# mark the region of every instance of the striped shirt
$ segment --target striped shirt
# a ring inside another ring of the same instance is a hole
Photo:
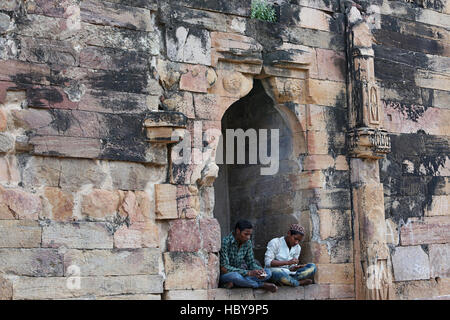
[[[226,268],[228,272],[237,272],[244,276],[248,275],[248,270],[258,270],[262,268],[255,262],[251,239],[247,241],[239,247],[238,243],[234,237],[233,233],[231,233],[223,239],[221,248],[220,253],[220,266]]]

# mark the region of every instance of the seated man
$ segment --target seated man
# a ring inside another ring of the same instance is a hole
[[[252,232],[252,225],[249,221],[241,220],[236,223],[235,232],[232,232],[222,240],[222,246],[220,252],[220,281],[221,285],[228,289],[234,286],[239,287],[262,288],[271,292],[277,292],[277,287],[275,284],[266,282],[271,276],[271,271],[268,269],[262,269],[255,261],[252,247],[252,243],[250,239]]]
[[[312,263],[304,265],[298,265],[301,248],[298,242],[302,241],[305,233],[304,228],[298,224],[292,224],[289,229],[287,236],[272,239],[268,244],[266,253],[265,254],[265,266],[270,268],[272,275],[271,281],[277,284],[282,284],[290,286],[295,286],[311,284],[312,280],[306,278],[310,278],[316,273],[316,266]]]

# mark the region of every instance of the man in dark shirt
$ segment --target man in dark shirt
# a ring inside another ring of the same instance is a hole
[[[270,283],[264,281],[270,280],[271,274],[270,268],[262,269],[255,261],[253,252],[252,243],[250,239],[253,230],[252,225],[248,220],[241,220],[236,224],[234,232],[232,232],[222,240],[222,244],[220,252],[220,283],[226,288],[230,288],[234,286],[239,287],[262,288],[271,292],[277,292],[277,285]]]

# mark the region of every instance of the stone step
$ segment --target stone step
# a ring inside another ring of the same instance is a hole
[[[279,287],[277,293],[271,293],[262,289],[240,288],[226,289],[220,288],[205,290],[174,290],[166,291],[163,297],[166,300],[229,300],[322,300],[329,299],[354,298],[354,290],[347,290],[352,286],[343,285],[321,284],[311,284],[311,285],[296,287],[289,287],[285,286]]]

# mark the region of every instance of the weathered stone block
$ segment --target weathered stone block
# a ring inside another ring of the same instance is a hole
[[[0,274],[0,300],[12,300],[13,296],[13,287],[11,282]]]
[[[213,253],[210,253],[208,259],[207,267],[208,273],[208,288],[213,289],[218,287],[220,274],[220,263],[219,256]]]
[[[56,136],[35,136],[30,139],[30,144],[34,145],[33,154],[40,155],[58,155],[62,157],[91,158],[99,158],[101,151],[102,144],[100,139],[96,139],[76,137]]]
[[[219,288],[218,289],[214,289],[208,290],[209,292],[209,299],[214,300],[238,300],[242,301],[255,300],[254,291],[253,289],[249,288],[233,288],[232,290]],[[269,296],[274,296],[274,293]]]
[[[3,10],[8,11],[12,11],[16,10],[19,6],[19,1],[17,0],[4,0],[0,5],[0,9]]]
[[[2,204],[9,209],[14,218],[19,219],[24,219],[37,220],[40,213],[42,209],[42,205],[39,196],[26,192],[20,189],[6,189],[0,186],[0,204]]]
[[[187,28],[180,26],[174,30],[167,30],[166,35],[167,54],[170,60],[175,61],[206,65],[211,65],[211,54],[210,50],[211,46],[211,40],[209,32],[205,30],[191,28]]]
[[[330,287],[330,298],[332,299],[353,298],[355,297],[355,288],[353,284],[346,285],[336,284],[331,284]]]
[[[349,238],[351,235],[351,212],[346,210],[347,211],[330,210],[322,209],[318,211],[320,222],[320,231],[321,239],[334,238],[334,237],[345,238]]]
[[[208,289],[208,277],[207,268],[202,258],[197,253],[173,252],[168,252],[163,254],[166,274],[166,280],[164,286],[165,290],[184,289]],[[195,277],[187,277],[188,274],[195,274]]]
[[[331,80],[336,81],[345,81],[346,67],[346,62],[344,53],[331,50],[320,49],[318,47],[316,50],[317,55],[318,73],[319,79]]]
[[[23,173],[23,182],[25,187],[40,187],[38,186],[59,187],[61,172],[61,160],[57,158],[48,157],[30,156],[24,156],[23,161],[22,167],[21,169]]]
[[[328,154],[328,133],[325,131],[308,131],[307,134],[307,140],[308,150],[309,154]]]
[[[439,278],[437,280],[439,288],[439,295],[442,296],[446,296],[450,295],[450,278]]]
[[[325,31],[330,31],[330,24],[331,16],[321,10],[317,10],[312,8],[305,7],[301,7],[299,18],[300,22],[299,26],[301,27],[315,29]]]
[[[349,170],[349,167],[348,162],[346,158],[346,156],[342,155],[338,155],[335,160],[335,169],[341,171],[345,171]]]
[[[198,251],[201,247],[201,243],[200,234],[198,223],[196,220],[177,219],[170,222],[168,237],[168,247],[169,251],[194,252]]]
[[[125,5],[112,3],[104,1],[94,1],[89,0],[81,2],[80,6],[81,20],[88,23],[113,26],[136,30],[152,31],[151,20],[152,22],[150,11],[145,9],[127,6]]]
[[[188,92],[178,92],[163,100],[164,106],[167,106],[169,110],[181,112],[188,118],[195,118],[194,107],[192,93]]]
[[[413,280],[430,279],[430,265],[428,255],[424,252],[420,246],[409,246],[407,247],[397,247],[394,254],[392,255],[392,259],[394,274],[395,281],[406,281]]]
[[[408,281],[400,282],[394,282],[394,286],[398,300],[411,300],[427,298],[439,296],[439,286],[437,282],[433,279],[431,280]]]
[[[315,275],[315,283],[322,284],[326,283],[339,284],[354,284],[354,268],[353,264],[317,264],[317,271]]]
[[[6,133],[2,132],[1,134],[0,132],[0,153],[4,153],[12,151],[14,148],[14,138],[10,133]]]
[[[41,161],[37,161],[36,166],[38,170],[37,178],[43,176],[40,180],[48,180],[53,181],[57,178],[60,180],[59,184],[63,189],[77,190],[84,185],[91,184],[95,188],[101,188],[103,182],[106,178],[106,174],[100,165],[98,165],[96,161],[84,159],[61,159],[59,163],[53,160],[53,161],[48,158],[41,158]]]
[[[324,80],[318,80],[312,79],[308,81],[309,85],[309,97],[311,97],[311,101],[308,102],[320,105],[327,106],[345,105],[346,101],[345,100],[345,82],[339,82]]]
[[[330,285],[326,284],[310,284],[312,285],[305,286],[305,299],[308,300],[320,300],[329,299],[330,297]]]
[[[77,223],[51,223],[48,225],[43,227],[42,238],[42,247],[52,247],[57,248],[61,246],[64,246],[68,248],[83,249],[113,249],[113,237],[110,233],[105,223],[83,222]]]
[[[82,197],[81,206],[81,211],[83,215],[89,219],[104,220],[105,217],[113,215],[118,212],[120,201],[120,197],[118,192],[116,191],[103,190],[99,189],[94,189],[88,194]]]
[[[208,290],[170,290],[165,292],[164,296],[164,300],[209,300],[209,297]]]
[[[450,242],[450,216],[437,216],[433,217],[425,217],[423,221],[421,221],[415,218],[410,219],[407,224],[401,227],[400,232],[400,242],[402,246],[406,246],[422,244],[446,243]]]
[[[192,186],[182,186],[178,185],[177,188],[177,206],[178,216],[181,218],[186,218],[191,219],[196,218],[198,214],[200,209],[200,202],[198,194],[198,190]]]
[[[39,65],[12,60],[0,61],[0,80],[5,81],[13,81],[18,74],[22,74],[27,75],[20,81],[23,83],[36,83],[49,84],[47,79],[50,75],[50,68],[47,66]],[[7,87],[11,86],[10,82]]]
[[[305,287],[301,286],[297,287],[290,287],[282,286],[278,287],[278,291],[276,293],[272,293],[264,290],[258,289],[253,291],[254,299],[257,300],[285,300],[283,301],[290,300],[305,300]]]
[[[138,72],[145,72],[148,62],[148,57],[144,54],[132,51],[127,51],[115,49],[92,47],[87,47],[82,50],[80,54],[80,66],[83,67],[95,69],[114,70],[126,70]]]
[[[153,220],[147,219],[142,222],[131,222],[130,226],[122,225],[114,234],[114,248],[137,248],[158,247],[160,243],[159,232],[158,227]]]
[[[180,78],[180,82],[179,84],[180,90],[185,90],[195,92],[206,93],[210,85],[209,84],[207,76],[208,72],[208,68],[204,66],[200,65],[187,65],[182,68],[182,74]]]
[[[200,227],[200,235],[202,239],[202,248],[209,252],[219,252],[221,245],[221,238],[220,227],[219,223],[216,219],[213,218],[209,219],[199,219]]]
[[[48,203],[48,213],[46,216],[51,219],[57,221],[70,221],[73,217],[74,199],[72,194],[64,191],[59,188],[51,187],[46,187],[44,190],[44,205],[46,200]]]
[[[289,175],[289,178],[292,184],[292,188],[295,190],[300,190],[316,188],[324,188],[326,183],[324,175],[322,171],[318,170],[312,171],[304,171],[299,174],[297,173]]]
[[[128,295],[116,295],[110,296],[96,297],[96,300],[161,300],[161,295],[159,294],[132,294]]]
[[[177,186],[169,184],[155,184],[155,205],[156,219],[174,219],[178,218],[177,203]]]
[[[159,102],[159,96],[136,93],[111,91],[86,89],[83,89],[78,105],[78,109],[81,110],[96,112],[111,113],[121,114],[123,113],[136,114],[144,112],[148,110],[157,110]],[[154,94],[158,94],[160,90],[154,85],[155,88],[148,89]],[[149,79],[149,86],[152,81]]]
[[[327,264],[331,263],[330,256],[328,252],[327,245],[325,244],[320,244],[316,242],[304,242],[301,246],[302,248],[301,253],[299,261],[303,264],[311,263],[320,264]]]
[[[450,195],[433,195],[432,198],[431,206],[426,208],[425,215],[428,216],[433,216],[450,215],[450,210],[449,206],[450,200]]]
[[[0,248],[28,248],[39,247],[41,244],[41,228],[37,221],[17,220],[0,220]]]
[[[328,155],[310,155],[306,157],[305,157],[303,165],[303,170],[309,171],[312,170],[322,170],[327,169],[331,167],[334,167],[334,160],[332,156]]]
[[[166,170],[164,167],[150,165],[146,166],[142,164],[118,161],[111,161],[109,164],[110,172],[114,189],[127,190],[144,190],[148,183],[160,183],[165,180]]]
[[[0,14],[0,33],[3,33],[7,31],[10,25],[11,20],[9,16],[7,14],[1,13]]]
[[[119,276],[111,277],[107,276],[91,277],[80,277],[80,286],[77,290],[74,277],[21,277],[15,280],[13,284],[14,294],[14,299],[56,299],[73,298],[87,296],[100,296],[113,295],[136,294],[162,293],[163,289],[163,278],[159,275],[135,275],[131,276]]]
[[[88,45],[126,50],[134,50],[147,52],[153,55],[157,55],[159,52],[160,43],[156,33],[151,33],[143,31],[126,29],[107,26],[87,24],[86,22],[81,24],[86,43]]]
[[[441,277],[439,278],[450,278],[450,244],[433,244],[429,246],[430,273],[431,278]]]
[[[26,276],[63,276],[63,263],[62,255],[57,252],[57,250],[49,249],[36,248],[34,249],[0,249],[0,273],[7,273]]]
[[[212,55],[212,63],[215,67],[220,60],[231,61],[244,64],[256,64],[257,68],[259,64],[262,64],[262,46],[253,38],[232,33],[218,32],[211,32],[211,43],[213,48]]]
[[[75,48],[68,42],[54,40],[40,39],[39,40],[28,37],[22,37],[20,40],[21,51],[18,59],[36,63],[44,63],[48,65],[69,66],[78,66],[79,60],[79,54]]]
[[[75,265],[80,268],[80,271],[83,276],[109,276],[149,274],[158,274],[159,268],[159,263],[161,256],[159,249],[138,249],[134,250],[73,250],[68,250],[64,255],[64,266],[65,274],[68,274],[68,269],[71,265]]]
[[[4,111],[0,109],[0,132],[2,132],[6,130],[7,128],[7,119],[6,115]]]

